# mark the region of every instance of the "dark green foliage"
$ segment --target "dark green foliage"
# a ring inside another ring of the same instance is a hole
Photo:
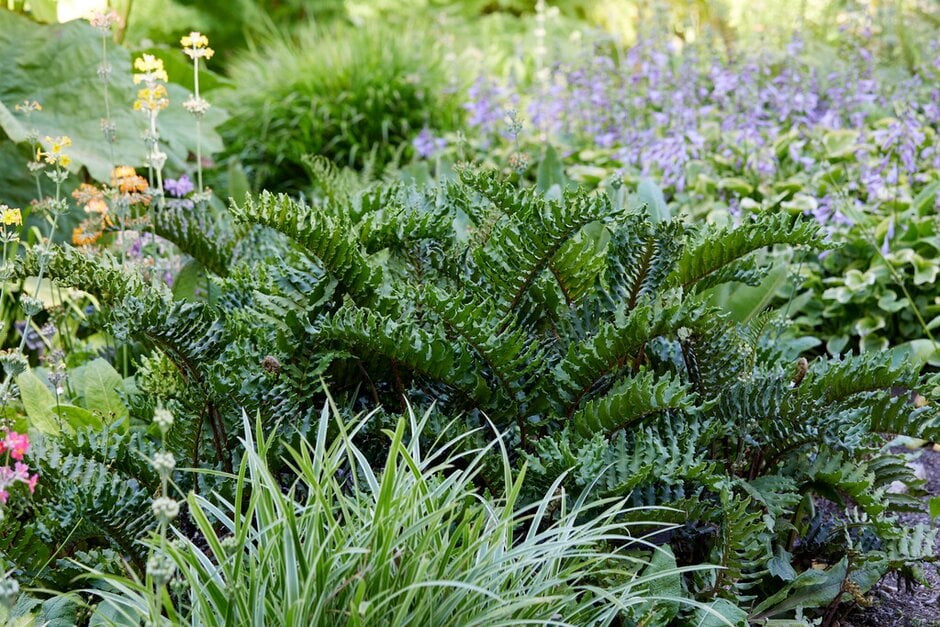
[[[694,230],[677,221],[650,222],[643,210],[616,206],[605,197],[572,190],[555,199],[515,187],[491,174],[463,170],[458,181],[423,190],[394,185],[350,195],[326,176],[321,199],[308,206],[269,193],[233,206],[232,214],[245,225],[232,249],[247,251],[224,265],[228,276],[212,279],[219,295],[210,303],[175,303],[166,292],[113,272],[112,261],[59,250],[49,275],[103,295],[111,323],[152,343],[165,357],[150,360],[143,384],[157,392],[159,380],[169,382],[164,399],[182,419],[174,449],[223,468],[237,461],[236,427],[243,406],[291,436],[306,429],[321,405],[321,380],[328,383],[345,408],[380,402],[393,409],[405,400],[436,402],[444,415],[464,414],[468,423],[495,424],[518,459],[530,463],[530,490],[546,489],[565,471],[564,489],[574,495],[589,487],[608,495],[629,495],[633,505],[674,508],[643,514],[681,523],[682,530],[667,538],[680,564],[711,562],[724,569],[685,577],[685,590],[706,601],[720,595],[747,609],[777,597],[776,573],[807,569],[802,550],[818,541],[831,565],[850,555],[845,576],[864,576],[869,586],[890,569],[910,568],[930,552],[934,536],[903,528],[895,513],[916,506],[916,498],[886,492],[892,481],[901,481],[915,493],[920,484],[899,458],[883,452],[885,432],[936,439],[940,417],[935,403],[917,407],[911,392],[926,385],[913,370],[872,357],[816,361],[798,378],[768,314],[739,325],[708,301],[708,289],[726,281],[750,281],[764,273],[754,253],[771,245],[818,246],[816,228],[792,215],[761,215],[741,228]],[[824,535],[813,521],[811,498],[831,500],[842,513]],[[178,367],[178,374],[164,372],[167,359]]]

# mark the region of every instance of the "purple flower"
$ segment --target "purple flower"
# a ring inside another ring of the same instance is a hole
[[[194,190],[194,186],[187,174],[183,174],[177,179],[167,179],[164,183],[164,189],[177,198],[182,198]]]
[[[418,135],[414,139],[412,144],[419,157],[425,159],[429,159],[446,147],[447,141],[443,138],[435,137],[428,127],[424,127]]]

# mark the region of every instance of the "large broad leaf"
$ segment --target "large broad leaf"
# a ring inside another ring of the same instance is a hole
[[[0,162],[10,161],[11,143],[25,140],[24,132],[34,129],[42,136],[71,136],[73,144],[68,151],[73,160],[72,171],[85,167],[93,178],[106,182],[114,165],[144,166],[147,150],[142,137],[147,123],[145,114],[131,110],[137,88],[132,81],[132,60],[129,51],[114,45],[109,46],[108,62],[111,67],[110,94],[111,118],[117,128],[117,139],[113,147],[113,157],[101,133],[101,119],[105,117],[104,83],[96,76],[101,60],[101,36],[88,24],[79,20],[63,24],[42,25],[8,11],[0,11],[0,57],[3,69],[0,73],[0,101],[9,111],[25,100],[38,101],[44,109],[27,120],[21,116],[13,123],[6,114],[0,113]],[[168,155],[167,172],[173,174],[183,170],[189,154],[195,151],[194,120],[182,107],[188,91],[171,83],[168,87],[171,104],[159,116],[159,128],[164,150]],[[217,108],[211,108],[202,121],[202,149],[205,156],[222,149],[221,137],[214,130],[227,116]],[[19,203],[24,199],[7,197],[6,188],[30,178],[24,167],[11,169],[0,167],[0,198]],[[183,53],[168,50],[167,55]]]
[[[72,377],[77,390],[84,400],[83,404],[85,409],[99,414],[104,421],[111,422],[126,418],[129,412],[117,390],[124,390],[124,383],[122,377],[106,360],[100,358],[92,361],[78,369],[73,373]]]
[[[735,321],[743,323],[749,321],[764,310],[773,300],[777,293],[787,282],[789,269],[786,263],[778,262],[770,272],[755,286],[743,285],[739,283],[728,283],[717,286],[711,290],[711,297],[712,303],[728,312]]]
[[[756,621],[800,608],[806,609],[824,607],[828,605],[842,593],[842,587],[846,578],[848,566],[847,560],[843,558],[840,562],[825,571],[810,569],[801,573],[791,582],[757,606],[752,613],[751,620]]]
[[[647,213],[652,221],[666,221],[671,219],[671,212],[666,202],[661,188],[650,178],[644,177],[640,182],[637,189],[637,198],[646,208]]]
[[[52,393],[40,379],[30,370],[17,376],[16,383],[19,389],[22,402],[29,420],[29,425],[43,433],[54,435],[59,433],[58,421],[52,410],[55,404],[55,399]]]
[[[729,600],[720,598],[707,604],[707,609],[701,608],[696,609],[693,618],[689,624],[699,627],[713,627],[742,626],[747,624],[747,613]]]
[[[559,192],[565,187],[566,182],[563,165],[555,150],[551,145],[547,145],[543,156],[538,166],[537,174],[536,187],[544,193],[548,193],[552,188],[557,186]]]

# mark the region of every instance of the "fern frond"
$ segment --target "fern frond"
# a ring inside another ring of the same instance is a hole
[[[724,271],[721,281],[738,280],[745,277],[741,272],[747,272],[753,267],[738,264],[731,270],[726,269],[753,252],[777,244],[788,244],[794,246],[819,246],[821,242],[819,235],[819,226],[814,222],[792,217],[787,213],[760,214],[755,221],[735,227],[708,227],[704,229],[696,245],[685,248],[669,278],[667,284],[688,289],[719,271]],[[716,281],[709,281],[707,288],[716,285]]]
[[[481,406],[487,406],[494,394],[480,373],[481,369],[469,348],[441,334],[423,329],[408,320],[396,320],[373,311],[349,305],[342,307],[334,314],[322,318],[308,328],[310,339],[316,346],[334,350],[343,350],[362,357],[378,355],[395,364],[400,364],[433,380],[442,382],[459,391]]]
[[[236,241],[231,237],[234,232],[233,225],[224,217],[191,210],[180,208],[153,209],[150,214],[155,232],[161,237],[172,242],[183,252],[197,261],[204,267],[218,276],[226,276],[231,263]]]
[[[649,370],[634,376],[627,377],[613,387],[606,395],[590,400],[570,417],[570,422],[574,429],[583,435],[598,432],[612,433],[617,430],[631,426],[649,417],[671,410],[694,411],[695,397],[689,385],[670,375],[658,376]]]
[[[264,191],[257,200],[248,198],[243,206],[232,204],[232,212],[238,219],[266,226],[281,232],[295,240],[320,261],[326,270],[335,276],[344,289],[355,298],[367,302],[373,300],[382,287],[384,281],[381,267],[370,262],[361,251],[351,224],[347,220],[326,215],[315,207],[299,204],[285,195],[276,196]]]

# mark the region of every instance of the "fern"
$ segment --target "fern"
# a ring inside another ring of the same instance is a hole
[[[802,245],[820,247],[819,228],[815,223],[797,218],[781,212],[756,215],[753,221],[738,227],[730,228],[709,227],[704,229],[696,244],[685,248],[667,280],[670,285],[688,288],[697,285],[699,290],[725,282],[752,278],[753,264],[745,258],[755,251],[777,244]],[[714,274],[720,272],[719,278],[712,278]]]

